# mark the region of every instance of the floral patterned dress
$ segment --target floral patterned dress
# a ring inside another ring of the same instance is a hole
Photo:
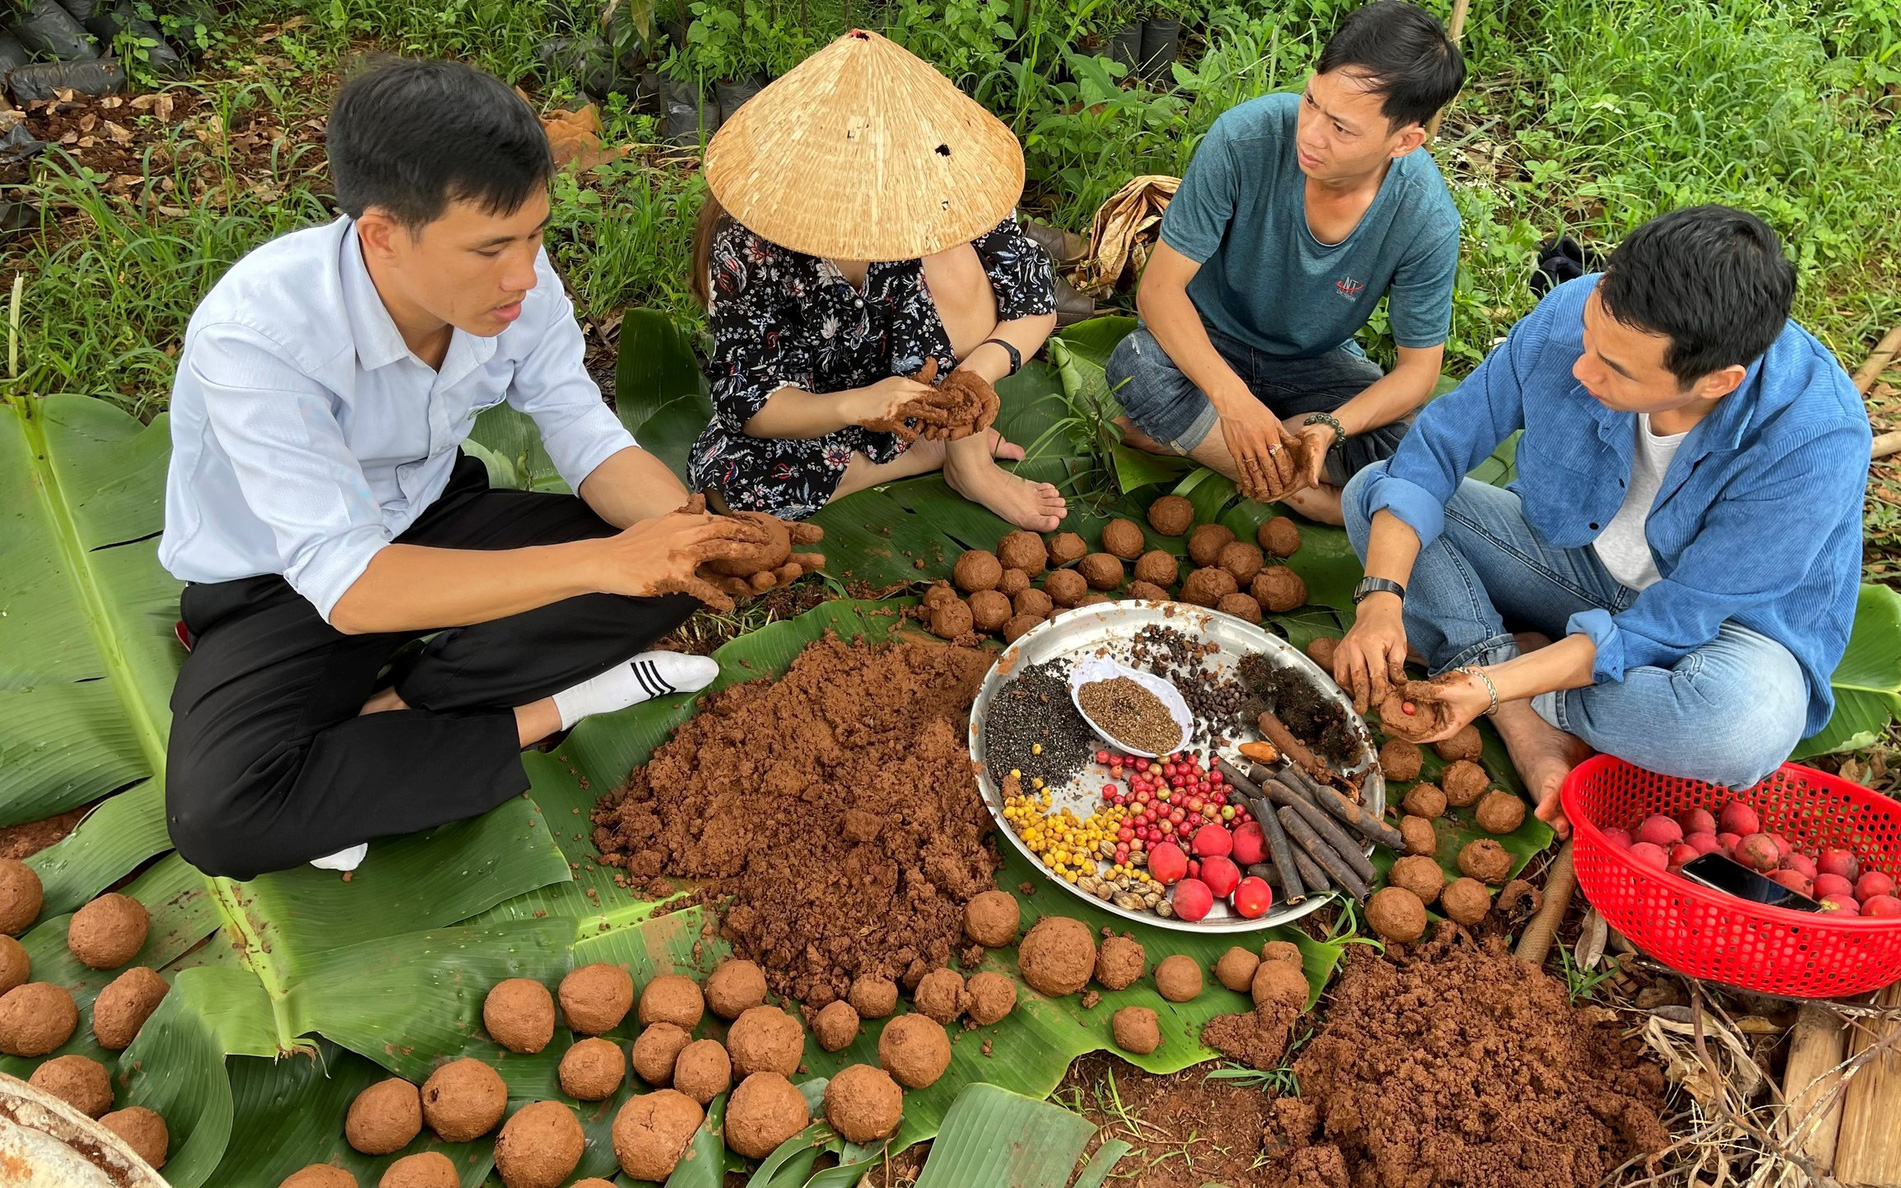
[[[717,230],[711,254],[713,352],[708,370],[715,416],[693,446],[689,476],[695,490],[717,489],[732,509],[765,511],[787,518],[808,517],[829,502],[855,452],[880,465],[896,459],[908,446],[896,436],[852,425],[815,439],[767,439],[745,435],[743,427],[781,387],[823,394],[866,386],[892,376],[915,374],[933,357],[943,373],[955,365],[950,341],[928,290],[920,260],[870,264],[862,292],[829,261],[780,248],[728,217]],[[1053,267],[1047,254],[1018,228],[1012,216],[971,242],[993,286],[1000,321],[1051,313],[1055,307]]]

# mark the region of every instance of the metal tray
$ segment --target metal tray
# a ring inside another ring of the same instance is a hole
[[[1126,911],[1085,892],[1055,875],[1027,848],[1002,815],[1003,799],[984,762],[984,725],[991,702],[1018,669],[1054,660],[1100,653],[1126,658],[1136,632],[1150,625],[1165,626],[1214,643],[1220,649],[1206,660],[1218,670],[1232,670],[1246,654],[1262,653],[1277,667],[1295,669],[1317,690],[1344,709],[1360,737],[1359,756],[1347,774],[1363,776],[1362,796],[1368,810],[1378,816],[1385,808],[1385,788],[1373,740],[1345,694],[1308,656],[1281,638],[1239,618],[1183,603],[1128,600],[1076,608],[1054,617],[1007,647],[991,668],[971,709],[969,751],[976,764],[984,801],[1001,835],[1058,887],[1102,911],[1140,924],[1194,933],[1238,934],[1285,924],[1311,913],[1338,892],[1308,896],[1300,905],[1277,904],[1257,920],[1240,917],[1221,900],[1205,919],[1193,923],[1152,913]],[[1062,786],[1051,786],[1052,810],[1066,806],[1085,817],[1098,805],[1081,776]],[[1243,740],[1260,737],[1252,728],[1243,728]]]

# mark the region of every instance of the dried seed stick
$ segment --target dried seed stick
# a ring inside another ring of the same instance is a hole
[[[1360,847],[1359,843],[1316,806],[1310,799],[1295,792],[1276,780],[1263,781],[1262,788],[1268,799],[1295,811],[1326,844],[1351,866],[1361,882],[1371,884],[1377,877],[1375,869]]]
[[[1302,879],[1311,893],[1317,894],[1331,891],[1334,887],[1322,868],[1308,857],[1304,850],[1294,849],[1293,859]]]
[[[1314,829],[1310,821],[1291,806],[1283,806],[1277,814],[1288,833],[1330,877],[1357,900],[1366,898],[1368,891],[1366,884],[1348,864],[1345,857],[1327,844]]]
[[[1263,711],[1259,716],[1258,723],[1261,733],[1267,737],[1284,756],[1314,776],[1316,780],[1329,779],[1333,774],[1330,768],[1271,711]]]
[[[1293,849],[1261,788],[1225,759],[1216,755],[1215,764],[1226,780],[1241,793],[1251,812],[1261,827],[1272,863],[1280,875],[1284,902],[1295,903],[1304,900],[1307,888],[1293,860]]]

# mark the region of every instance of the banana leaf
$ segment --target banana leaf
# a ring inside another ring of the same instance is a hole
[[[920,1176],[916,1188],[961,1188],[966,1185],[1006,1185],[1010,1188],[1064,1188],[1096,1127],[1068,1109],[982,1083],[967,1086],[946,1114],[943,1127]]]
[[[1836,704],[1832,718],[1819,733],[1801,742],[1792,758],[1797,759],[1872,746],[1891,721],[1901,716],[1901,593],[1887,586],[1864,584],[1860,589],[1855,620],[1847,648],[1831,678]]]

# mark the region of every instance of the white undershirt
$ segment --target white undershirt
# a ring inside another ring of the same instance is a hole
[[[1631,474],[1622,506],[1594,543],[1595,551],[1613,578],[1626,587],[1641,590],[1661,579],[1645,534],[1646,521],[1671,461],[1688,432],[1664,436],[1652,434],[1649,414],[1637,415]]]

